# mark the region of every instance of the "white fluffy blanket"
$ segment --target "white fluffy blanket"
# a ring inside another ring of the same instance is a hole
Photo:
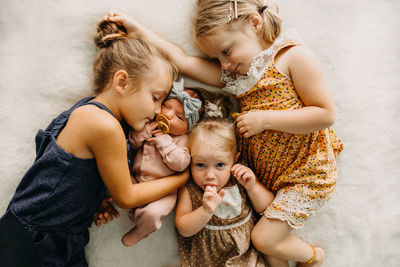
[[[308,242],[324,247],[327,253],[325,267],[370,266],[400,266],[400,210],[399,206],[400,178],[398,166],[400,161],[400,101],[399,25],[400,2],[396,0],[379,1],[375,0],[278,0],[286,27],[296,27],[305,44],[318,56],[326,72],[329,85],[337,106],[337,119],[333,128],[343,140],[345,148],[339,159],[340,174],[335,197],[297,233]],[[82,97],[90,93],[92,61],[96,50],[92,40],[97,20],[111,9],[117,9],[134,16],[143,23],[192,54],[201,54],[192,45],[190,29],[190,18],[195,0],[101,0],[97,1],[85,0],[1,0],[0,5],[0,129],[1,156],[0,161],[0,214],[4,212],[20,179],[34,160],[34,136],[38,128],[46,127],[52,118]],[[89,265],[94,267],[125,266],[178,266],[179,261],[172,216],[166,218],[162,229],[134,247],[124,248],[120,242],[120,236],[132,226],[124,213],[121,218],[103,227],[90,229],[91,240],[86,250]]]

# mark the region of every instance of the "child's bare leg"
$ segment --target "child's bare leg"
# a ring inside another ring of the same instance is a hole
[[[170,213],[173,209],[175,205],[176,201],[176,193],[172,193],[162,198],[150,203],[142,208],[137,208],[134,214],[131,218],[136,225],[134,228],[132,228],[129,232],[125,233],[121,240],[124,245],[128,247],[137,244],[141,240],[147,237],[151,233],[156,231],[161,228],[162,224],[162,218]]]
[[[257,250],[258,250],[264,254],[286,260],[295,261],[301,263],[305,263],[311,260],[314,255],[314,251],[311,246],[303,241],[295,235],[291,233],[291,228],[286,222],[275,219],[267,219],[264,215],[252,230],[251,238],[253,243]],[[316,248],[315,253],[315,260],[311,263],[303,266],[321,266],[325,255],[324,251],[320,248]],[[271,264],[271,267],[275,266]]]
[[[272,256],[264,255],[265,258],[269,265],[269,266],[274,267],[289,267],[289,262],[287,260],[283,260],[279,258]]]

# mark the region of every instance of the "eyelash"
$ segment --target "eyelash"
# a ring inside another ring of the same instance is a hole
[[[202,168],[206,167],[204,166],[206,165],[202,163],[198,163],[194,165],[197,167]]]
[[[228,48],[222,51],[222,53],[223,55],[228,56],[230,52],[230,48]]]
[[[153,101],[155,102],[159,102],[159,98],[153,95]]]
[[[225,166],[225,164],[223,163],[217,163],[216,167],[217,165],[217,168],[221,168]]]

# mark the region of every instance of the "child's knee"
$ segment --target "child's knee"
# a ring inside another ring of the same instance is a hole
[[[272,239],[267,237],[269,236],[266,232],[264,228],[259,226],[260,225],[255,225],[251,232],[251,240],[253,244],[253,245],[256,249],[264,254],[270,255],[270,254],[274,249],[276,245]]]
[[[146,228],[150,229],[151,232],[156,231],[160,229],[162,225],[162,220],[163,216],[158,212],[149,209],[145,211],[137,222],[139,224],[146,226]]]
[[[256,226],[252,229],[251,234],[251,240],[253,244],[253,245],[256,249],[260,251],[260,249],[263,237],[262,236],[258,228]]]

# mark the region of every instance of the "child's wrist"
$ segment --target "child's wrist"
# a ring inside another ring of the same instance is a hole
[[[245,186],[244,187],[246,190],[248,194],[250,194],[255,191],[256,186],[256,182],[250,184],[248,184]]]
[[[203,204],[202,208],[203,212],[205,215],[210,217],[211,218],[214,213],[215,210],[210,210],[212,209],[206,208]]]
[[[272,129],[273,120],[271,114],[272,116],[271,112],[265,111],[263,111],[263,128],[264,130],[268,130]]]

